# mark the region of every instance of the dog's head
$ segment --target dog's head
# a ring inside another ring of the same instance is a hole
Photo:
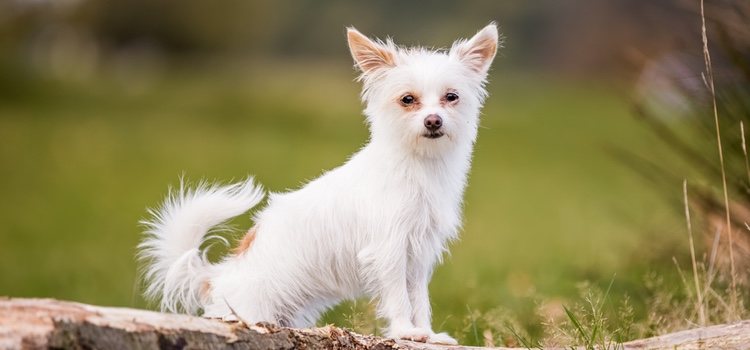
[[[498,33],[496,25],[492,23],[481,30],[469,40],[457,40],[448,51],[397,47],[390,39],[384,42],[370,39],[353,28],[349,28],[347,32],[349,47],[357,67],[361,72],[360,79],[364,84],[362,98],[366,105],[365,113],[370,126],[372,142],[383,142],[403,146],[419,155],[434,156],[459,145],[471,145],[476,138],[480,109],[486,95],[485,86],[487,73],[498,48]]]

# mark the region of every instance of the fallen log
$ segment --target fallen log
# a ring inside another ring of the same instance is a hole
[[[44,349],[51,348],[74,349],[310,349],[425,349],[433,350],[488,349],[473,347],[434,345],[362,335],[343,329],[331,326],[307,329],[282,328],[267,324],[252,325],[248,327],[240,323],[231,323],[191,316],[125,308],[105,307],[47,299],[0,298],[0,349]],[[738,323],[700,328],[621,344],[618,349],[750,349],[750,319]]]

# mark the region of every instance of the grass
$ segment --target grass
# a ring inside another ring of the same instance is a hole
[[[727,230],[728,242],[728,249],[730,265],[731,289],[732,294],[731,301],[733,308],[737,308],[738,299],[736,293],[737,289],[735,265],[733,237],[726,174],[726,169],[724,159],[724,153],[722,145],[721,130],[720,126],[712,62],[708,44],[704,7],[704,1],[700,0],[701,30],[701,36],[703,47],[703,53],[705,66],[704,81],[710,93],[716,134],[716,142],[720,164],[723,197],[724,201],[726,224],[725,229]]]
[[[227,181],[252,174],[272,191],[283,191],[340,164],[368,138],[358,98],[359,88],[346,65],[263,63],[257,68],[238,66],[179,67],[150,76],[108,74],[93,81],[65,82],[42,79],[0,82],[18,89],[0,94],[0,170],[0,294],[25,297],[52,297],[98,304],[143,307],[136,280],[135,247],[140,237],[139,221],[147,208],[156,205],[179,176]],[[461,240],[451,248],[452,254],[436,272],[431,285],[435,327],[458,335],[474,310],[504,325],[502,314],[519,315],[512,330],[538,336],[541,332],[536,313],[541,299],[564,305],[578,297],[577,283],[582,280],[607,281],[618,272],[608,297],[617,300],[633,294],[635,312],[646,313],[639,285],[646,270],[672,270],[671,261],[658,260],[666,248],[686,252],[679,221],[664,201],[605,151],[609,146],[667,155],[656,139],[629,115],[627,102],[618,98],[618,92],[595,82],[573,82],[498,71],[493,75],[465,203],[465,225]],[[346,303],[327,315],[322,322],[361,326],[371,332],[371,305]],[[486,337],[481,329],[460,335],[465,343],[484,343]],[[248,217],[236,221],[237,227],[248,227]]]

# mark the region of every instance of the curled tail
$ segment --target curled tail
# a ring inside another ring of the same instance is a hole
[[[247,211],[258,204],[265,197],[261,187],[255,185],[251,177],[245,181],[227,186],[209,185],[202,183],[193,189],[186,188],[182,180],[178,191],[171,191],[158,210],[149,210],[150,218],[141,222],[146,226],[145,237],[138,247],[138,258],[145,261],[144,276],[147,286],[145,294],[149,300],[160,300],[160,306],[163,311],[178,312],[182,311],[195,315],[201,307],[201,293],[209,276],[211,265],[200,248],[206,240],[217,237],[226,242],[222,237],[207,235],[213,228]]]

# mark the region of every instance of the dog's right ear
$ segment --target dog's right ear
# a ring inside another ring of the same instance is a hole
[[[346,29],[349,48],[352,56],[357,66],[365,75],[380,69],[391,67],[395,66],[395,57],[396,53],[392,44],[373,41],[352,27]]]
[[[470,39],[456,41],[450,51],[450,55],[457,58],[461,62],[474,71],[485,77],[500,45],[498,30],[495,22],[491,22]]]

